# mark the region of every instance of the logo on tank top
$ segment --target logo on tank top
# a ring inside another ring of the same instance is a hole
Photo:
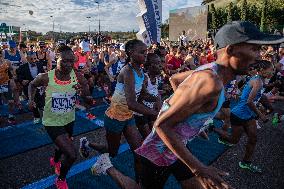
[[[55,113],[67,113],[73,111],[75,106],[76,98],[76,93],[52,93],[52,102],[51,111]]]

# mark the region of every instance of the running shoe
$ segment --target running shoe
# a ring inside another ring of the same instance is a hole
[[[91,170],[92,174],[98,176],[102,174],[105,175],[108,173],[106,171],[110,168],[114,166],[112,164],[109,157],[109,153],[103,153],[105,154],[100,155],[96,162],[91,168]]]
[[[55,184],[57,188],[58,189],[68,189],[68,185],[67,184],[66,179],[62,180],[58,178],[56,178],[55,183]]]
[[[219,137],[218,139],[218,143],[231,147],[235,144],[232,144],[224,140]]]
[[[34,118],[34,119],[33,123],[36,124],[37,124],[41,123],[41,119],[39,118]]]
[[[248,169],[248,170],[253,172],[254,173],[262,173],[262,172],[261,168],[260,168],[256,166],[251,163],[245,163],[241,161],[239,163],[239,167],[243,169]]]
[[[51,157],[50,160],[50,166],[53,167],[56,175],[60,175],[61,162],[59,161],[60,162],[55,162],[54,159],[54,157]]]
[[[89,156],[90,150],[89,143],[86,137],[84,137],[80,139],[80,145],[79,152],[81,157],[87,158]]]

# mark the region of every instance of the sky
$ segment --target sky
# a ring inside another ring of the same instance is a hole
[[[131,31],[133,30],[138,31],[139,29],[136,18],[136,16],[140,11],[138,5],[137,0],[59,0],[10,0],[0,0],[0,22],[21,27],[25,30],[27,29],[44,33],[53,30],[53,21],[54,23],[54,31],[73,32],[85,32],[89,31],[89,25],[91,31],[98,31],[98,14],[101,21],[101,31]],[[162,16],[164,22],[169,16],[169,10],[180,8],[197,6],[201,5],[202,0],[162,0]],[[94,2],[99,1],[99,10],[98,8],[98,4]]]

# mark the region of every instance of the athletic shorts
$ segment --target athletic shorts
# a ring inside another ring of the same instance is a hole
[[[141,174],[139,177],[141,179],[141,183],[144,189],[163,189],[166,182],[171,174],[175,177],[177,181],[183,181],[194,177],[195,176],[185,164],[179,160],[178,160],[173,164],[169,166],[158,166],[150,161],[144,157],[138,155],[141,160],[142,167]]]
[[[230,100],[227,100],[223,103],[222,108],[230,108]]]
[[[120,121],[115,119],[112,119],[106,115],[104,117],[104,125],[106,129],[107,132],[116,133],[118,134],[123,132],[124,128],[128,126],[136,126],[135,119],[133,117],[129,119],[124,121]]]
[[[135,121],[137,125],[139,125],[143,126],[147,124],[151,121],[148,117],[149,116],[144,116],[134,115]]]
[[[74,121],[64,126],[45,126],[45,129],[52,140],[53,141],[55,141],[57,137],[61,135],[68,134],[69,137],[72,137],[73,133]]]
[[[248,123],[246,122],[250,122],[248,121],[258,118],[256,117],[252,117],[248,119],[242,119],[235,115],[236,114],[231,113],[230,115],[230,119],[231,125],[244,125]]]

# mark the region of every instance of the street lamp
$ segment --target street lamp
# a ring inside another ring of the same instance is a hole
[[[90,33],[90,18],[92,17],[89,16],[85,18],[89,19],[88,20],[89,24],[89,35]]]
[[[99,35],[100,33],[100,17],[99,6],[99,2],[97,1],[94,2],[98,5],[98,14],[99,28]]]
[[[53,43],[55,41],[54,36],[54,18],[51,14],[50,18],[51,18],[53,22],[53,26],[52,29],[53,27],[52,31]]]

